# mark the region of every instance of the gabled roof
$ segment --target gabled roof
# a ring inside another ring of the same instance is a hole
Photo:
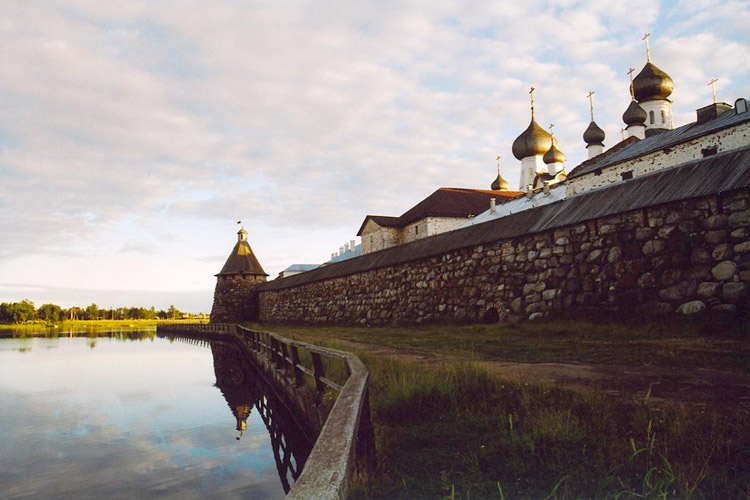
[[[367,222],[371,220],[382,227],[402,227],[426,217],[447,217],[464,218],[482,213],[489,207],[489,200],[494,197],[499,205],[524,194],[519,191],[502,191],[460,188],[450,188],[442,187],[436,191],[399,217],[367,215],[356,235],[360,236]]]
[[[608,155],[599,155],[579,165],[570,172],[568,179],[572,179],[595,171],[604,168],[625,162],[693,139],[731,127],[750,120],[750,113],[737,114],[736,109],[730,109],[714,118],[701,123],[694,122],[672,130],[668,130],[641,140]]]
[[[220,272],[215,276],[224,275],[258,275],[269,276],[264,271],[247,241],[243,240],[239,240],[230,254],[225,264]]]

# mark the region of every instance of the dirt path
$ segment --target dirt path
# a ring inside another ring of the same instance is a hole
[[[651,365],[635,366],[606,365],[602,364],[528,363],[504,361],[480,361],[491,372],[500,376],[518,380],[532,380],[582,390],[591,390],[622,398],[645,398],[648,392],[650,400],[697,405],[732,405],[750,409],[750,377],[733,372],[698,368],[691,370],[660,367]],[[435,364],[447,360],[456,360],[460,357],[413,350],[391,348],[373,344],[348,341],[339,341],[344,345],[373,355],[428,364]]]

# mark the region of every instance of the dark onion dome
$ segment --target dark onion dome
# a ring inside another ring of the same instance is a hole
[[[510,187],[509,183],[498,173],[498,175],[491,185],[491,190],[500,191],[509,191]]]
[[[554,139],[551,148],[543,155],[543,160],[545,164],[562,163],[565,161],[565,156],[556,146]]]
[[[512,152],[516,159],[521,160],[526,157],[538,155],[542,155],[548,151],[552,143],[552,135],[540,127],[532,117],[530,124],[524,132],[515,139],[512,146]]]
[[[641,107],[635,100],[631,100],[630,104],[624,113],[622,117],[625,124],[629,126],[636,125],[642,125],[646,122],[647,116],[646,112]]]
[[[660,100],[667,99],[674,89],[674,86],[672,78],[649,61],[643,68],[633,81],[635,99],[640,102],[652,100]]]
[[[605,132],[592,120],[584,133],[583,138],[587,145],[602,145],[605,138]]]

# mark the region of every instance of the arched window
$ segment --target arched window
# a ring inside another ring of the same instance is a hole
[[[663,124],[666,123],[666,114],[664,110],[661,110],[661,121]]]
[[[652,109],[649,113],[650,121],[651,124],[654,124],[655,122],[655,115],[653,110]]]

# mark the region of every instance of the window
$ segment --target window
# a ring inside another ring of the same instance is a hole
[[[661,123],[664,124],[666,123],[666,114],[664,110],[661,110]]]
[[[623,180],[628,180],[633,178],[633,172],[631,171],[626,171],[621,174],[622,181]]]
[[[419,227],[417,226],[415,226],[415,234],[418,234],[419,230]]]
[[[650,121],[651,124],[654,124],[655,122],[655,115],[653,110],[652,109],[649,113]]]

